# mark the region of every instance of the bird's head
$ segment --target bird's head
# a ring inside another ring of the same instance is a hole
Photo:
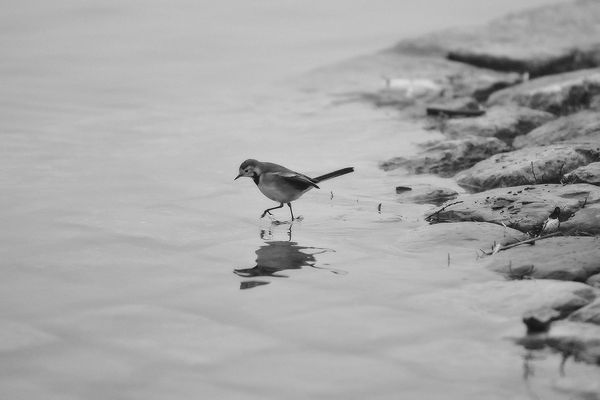
[[[248,159],[241,164],[239,168],[239,174],[233,179],[235,180],[241,177],[253,177],[260,174],[259,161],[252,159]]]
[[[561,211],[559,207],[555,207],[555,208],[550,216],[552,218],[556,219],[560,217],[560,213]]]

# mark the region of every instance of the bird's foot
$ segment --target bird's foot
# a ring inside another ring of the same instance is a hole
[[[265,214],[273,215],[269,212],[271,211],[266,210],[262,213],[261,218],[263,218],[267,215]]]

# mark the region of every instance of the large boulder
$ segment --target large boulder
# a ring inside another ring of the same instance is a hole
[[[494,154],[501,152],[508,151],[509,147],[503,142],[498,139],[491,137],[470,137],[459,139],[442,141],[426,147],[417,155],[410,157],[396,157],[381,163],[380,167],[386,171],[401,168],[406,168],[409,172],[419,174],[427,173],[436,174],[445,177],[451,177],[458,171],[469,168],[476,163],[489,157]]]
[[[488,100],[488,105],[501,105],[516,104],[522,106],[545,111],[558,115],[569,114],[589,107],[596,104],[596,97],[600,95],[600,68],[594,68],[543,77],[531,80],[522,84],[498,91],[492,94]]]
[[[595,185],[600,186],[600,162],[596,162],[578,168],[565,175],[563,179],[564,182],[575,183],[587,183]]]
[[[430,223],[472,221],[489,222],[507,226],[525,232],[531,232],[539,230],[545,220],[556,206],[561,207],[561,219],[560,231],[567,233],[596,234],[600,233],[600,188],[596,186],[587,184],[580,184],[564,185],[555,184],[551,185],[536,185],[494,189],[484,192],[473,194],[461,194],[458,198],[426,218]]]
[[[445,134],[452,138],[457,138],[467,136],[476,136],[495,137],[510,144],[515,137],[526,134],[533,129],[555,118],[553,114],[546,112],[523,107],[509,106],[498,106],[489,108],[483,116],[468,118],[456,118],[445,120],[441,126]]]
[[[509,279],[519,279],[530,278],[545,279],[568,280],[584,282],[591,276],[600,272],[600,239],[592,237],[553,237],[538,241],[533,245],[523,245],[499,252],[490,257],[487,268],[503,274]]]
[[[550,144],[563,141],[600,141],[600,112],[593,110],[585,110],[571,115],[563,116],[542,125],[532,130],[528,133],[522,136],[515,138],[513,145],[517,149],[525,147]]]
[[[538,8],[505,16],[481,27],[445,30],[422,37],[417,40],[407,40],[397,46],[398,51],[409,49],[447,54],[450,59],[467,63],[488,69],[507,71],[528,71],[532,77],[592,67],[600,64],[600,50],[597,45],[600,37],[600,5],[597,1],[582,0],[575,2],[570,2]]]
[[[457,184],[471,191],[480,191],[500,187],[505,187],[529,184],[552,183],[559,183],[565,174],[581,166],[600,160],[600,145],[596,143],[560,143],[552,145],[532,147],[495,155],[474,165],[469,169],[462,172],[456,176]]]

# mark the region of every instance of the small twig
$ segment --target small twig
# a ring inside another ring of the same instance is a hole
[[[381,214],[382,204],[383,203],[379,203],[377,209],[379,214]]]
[[[448,253],[447,262],[448,269],[450,266],[450,253]]]
[[[448,207],[458,204],[463,203],[463,201],[458,201],[449,204],[441,208],[435,212],[426,217],[425,220],[429,222],[435,215],[437,215]]]
[[[535,174],[533,161],[531,161],[531,169],[534,179],[534,183],[537,183],[537,178]]]
[[[581,206],[582,209],[586,206],[588,198],[588,196],[586,196],[582,205]]]
[[[526,240],[511,244],[509,245],[499,247],[499,251],[505,250],[524,244],[533,243],[537,241],[537,240],[541,240],[561,234],[561,232],[554,232],[547,235],[538,237],[531,238]]]

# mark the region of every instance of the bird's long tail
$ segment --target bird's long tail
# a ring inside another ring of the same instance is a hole
[[[354,171],[354,167],[349,167],[345,168],[328,173],[312,179],[314,181],[318,183],[319,182],[334,178],[343,175],[350,173]]]

